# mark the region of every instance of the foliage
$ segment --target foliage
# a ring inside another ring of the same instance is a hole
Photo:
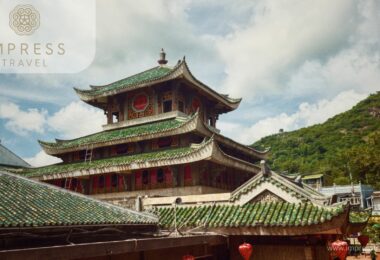
[[[353,181],[372,185],[380,189],[380,92],[372,95],[360,102],[350,110],[331,118],[324,123],[290,132],[280,133],[265,137],[252,145],[258,149],[271,148],[271,155],[269,161],[273,169],[280,172],[299,173],[306,175],[318,173],[324,173],[325,184],[330,185],[334,182],[337,184],[347,184],[351,182],[351,176]]]

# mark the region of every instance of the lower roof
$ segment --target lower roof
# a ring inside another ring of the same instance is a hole
[[[121,224],[142,225],[156,225],[158,221],[155,216],[126,209],[107,203],[103,202],[44,183],[37,182],[23,177],[0,171],[0,229],[27,227],[48,227],[96,225]]]
[[[353,223],[349,220],[350,208],[348,204],[332,206],[318,206],[310,203],[268,202],[256,202],[242,205],[222,204],[189,206],[165,207],[156,208],[156,211],[159,216],[159,222],[162,228],[170,230],[175,230],[175,225],[182,234],[198,232],[212,232],[227,235],[243,235],[276,236],[313,235],[351,234],[359,232],[366,226],[366,221]]]
[[[262,226],[269,227],[296,227],[316,225],[325,223],[342,214],[346,211],[344,205],[333,207],[323,207],[314,205],[310,203],[305,203],[271,202],[257,202],[243,205],[220,205],[182,206],[176,208],[176,221],[177,226],[192,228],[200,226],[206,226],[210,228],[236,228],[241,227],[249,228]],[[175,218],[175,211],[174,207],[162,207],[158,209],[159,221],[161,226],[169,228],[174,226]]]
[[[228,155],[221,150],[212,136],[210,139],[199,144],[193,144],[187,147],[172,148],[164,150],[160,150],[151,152],[127,155],[94,160],[89,162],[61,163],[43,167],[26,169],[20,173],[26,177],[43,179],[44,180],[93,175],[114,172],[123,172],[133,170],[159,167],[189,163],[205,160],[210,160],[222,165],[231,166],[231,167],[253,173],[259,173],[260,167],[250,163]]]

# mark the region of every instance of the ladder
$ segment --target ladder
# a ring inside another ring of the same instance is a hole
[[[72,178],[66,178],[65,181],[65,189],[69,189],[70,191],[71,187]]]
[[[92,159],[93,149],[93,143],[91,146],[87,146],[86,148],[85,155],[85,162],[87,162],[91,163]]]

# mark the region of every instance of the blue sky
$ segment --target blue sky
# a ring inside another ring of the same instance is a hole
[[[248,145],[266,135],[274,133],[283,128],[288,131],[323,122],[331,116],[347,110],[370,93],[380,90],[380,2],[367,0],[359,1],[342,0],[330,1],[291,1],[229,1],[225,0],[215,1],[114,1],[98,0],[97,4],[96,38],[96,53],[93,63],[85,70],[76,74],[0,74],[0,134],[1,142],[34,165],[40,165],[53,162],[52,158],[43,154],[36,139],[51,140],[55,138],[73,138],[100,130],[104,119],[103,112],[80,102],[71,87],[85,88],[90,84],[96,85],[108,83],[155,66],[160,48],[165,48],[169,64],[173,65],[185,55],[191,70],[196,77],[221,93],[228,93],[233,97],[244,97],[239,109],[220,118],[218,126],[224,134]]]

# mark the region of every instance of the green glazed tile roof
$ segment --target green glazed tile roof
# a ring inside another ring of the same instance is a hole
[[[142,72],[134,75],[112,83],[107,85],[94,87],[90,90],[76,90],[85,93],[92,96],[100,95],[106,92],[123,89],[140,84],[152,81],[157,80],[166,76],[170,74],[174,69],[167,67],[158,66],[153,68],[152,68]]]
[[[318,192],[306,185],[303,185],[303,187],[299,187],[299,186],[274,172],[272,172],[270,176],[266,177],[261,173],[255,176],[250,180],[245,183],[232,192],[231,201],[235,201],[239,199],[242,195],[247,193],[254,189],[258,186],[266,182],[272,183],[272,184],[304,202],[308,201],[312,198],[318,197],[323,199],[324,195]]]
[[[96,160],[89,162],[65,163],[56,164],[43,167],[35,168],[29,168],[24,170],[21,174],[27,177],[36,177],[44,175],[63,173],[79,170],[86,170],[94,168],[101,168],[113,166],[127,165],[132,163],[152,161],[158,160],[169,159],[174,157],[181,156],[188,154],[197,149],[198,148],[185,147],[180,148],[170,149],[165,150],[147,153],[143,153],[124,156],[120,156]]]
[[[330,220],[334,217],[344,212],[344,206],[330,207],[322,207],[307,203],[298,204],[283,202],[256,202],[258,203],[246,204],[242,206],[238,205],[207,205],[187,207],[177,207],[177,225],[187,227],[197,227],[201,225],[206,225],[211,228],[225,227],[245,227],[268,226],[302,226],[320,224]],[[174,207],[163,207],[157,209],[160,225],[167,228],[174,226]]]
[[[39,141],[42,146],[49,148],[62,149],[78,147],[85,147],[90,144],[115,141],[142,135],[151,134],[161,132],[179,127],[185,123],[183,120],[177,119],[171,119],[152,123],[128,127],[124,128],[100,132],[86,136],[70,140],[60,140],[57,142],[47,142]]]
[[[371,212],[361,211],[352,211],[351,213],[350,211],[349,219],[350,223],[364,223],[368,221],[371,216]]]
[[[228,110],[236,109],[242,98],[236,99],[232,98],[227,95],[220,94],[204,84],[193,76],[186,63],[185,58],[179,62],[172,68],[165,66],[158,66],[126,78],[107,85],[99,86],[91,86],[91,90],[86,90],[74,88],[77,93],[84,101],[94,100],[99,97],[111,95],[115,95],[117,93],[141,87],[147,86],[148,84],[152,84],[161,80],[169,80],[180,76],[181,73],[184,73],[183,70],[187,72],[192,81],[214,98],[220,99],[228,108]]]
[[[312,175],[307,175],[302,177],[302,180],[317,179],[323,177],[323,174],[314,174]]]
[[[0,172],[0,227],[6,228],[19,227],[63,226],[68,225],[93,225],[116,224],[157,224],[157,218],[148,214],[136,212],[118,207],[104,202],[99,201],[58,188],[53,186],[10,174],[5,172]]]

